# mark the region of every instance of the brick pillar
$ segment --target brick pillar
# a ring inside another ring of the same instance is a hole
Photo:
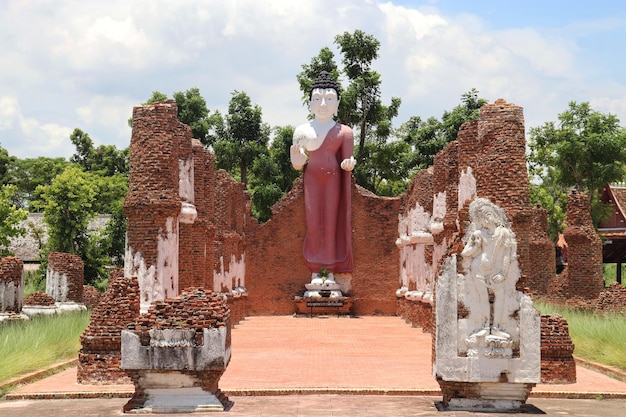
[[[56,252],[51,252],[48,257],[48,265],[46,275],[46,293],[55,299],[56,302],[71,302],[82,303],[83,288],[84,282],[84,264],[82,260],[79,256],[66,253]]]
[[[604,287],[602,268],[602,243],[593,226],[590,211],[590,201],[588,196],[581,193],[573,192],[568,196],[567,209],[567,226],[563,234],[568,248],[568,264],[567,268],[569,279],[569,297],[579,297],[585,299],[596,299]]]
[[[189,127],[179,122],[177,118],[177,108],[173,99],[147,106],[141,106],[133,108],[133,128],[130,147],[129,191],[124,204],[124,208],[128,219],[127,245],[125,264],[125,277],[138,277],[142,305],[146,306],[155,301],[178,295],[179,217],[182,208],[181,187],[179,180],[179,174],[182,169],[179,161],[189,162],[187,156],[180,153],[191,150],[191,132]],[[180,144],[189,140],[189,147]]]
[[[19,258],[11,257],[0,258],[0,313],[5,313],[9,312],[16,313],[21,313],[22,309],[24,288],[23,269],[23,263]]]

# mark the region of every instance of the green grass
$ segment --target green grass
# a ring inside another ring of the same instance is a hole
[[[575,345],[574,355],[580,358],[626,370],[626,324],[626,319],[624,315],[608,313],[600,315],[590,311],[560,307],[544,303],[538,302],[534,305],[544,314],[559,314],[568,321],[570,337]]]
[[[4,323],[0,324],[0,383],[25,374],[45,368],[61,361],[76,358],[80,345],[79,337],[88,325],[91,311],[64,313],[60,315],[44,316],[35,316],[29,320]]]

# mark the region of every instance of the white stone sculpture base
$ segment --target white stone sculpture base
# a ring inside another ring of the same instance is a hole
[[[214,411],[223,412],[224,407],[217,397],[211,393],[203,390],[199,387],[189,387],[185,388],[174,388],[146,389],[145,394],[147,398],[144,407],[128,411],[128,413],[153,413],[157,414],[174,413],[183,413],[206,412]]]
[[[29,318],[27,315],[20,313],[12,313],[2,312],[4,313],[0,313],[0,323],[4,321],[21,320],[29,320]]]
[[[30,305],[24,305],[22,308],[22,313],[30,317],[38,315],[50,315],[59,314],[67,312],[82,311],[86,311],[87,309],[85,305],[81,303],[71,302],[56,302],[54,306]]]
[[[327,280],[323,280],[316,275],[318,274],[313,274],[312,278],[311,283],[305,284],[306,292],[305,290],[304,297],[307,298],[323,298],[322,291],[330,291],[329,298],[336,298],[344,296],[343,295],[340,284],[336,283],[332,274]]]
[[[500,410],[503,411],[514,411],[519,409],[525,402],[534,384],[485,383],[475,383],[472,388],[481,398],[451,398],[445,410],[472,411],[479,412]]]

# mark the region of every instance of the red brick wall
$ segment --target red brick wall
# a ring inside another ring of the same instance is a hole
[[[590,202],[587,195],[579,193],[572,193],[568,196],[567,211],[567,226],[563,234],[568,246],[568,298],[594,299],[598,297],[604,286],[602,271],[602,243],[593,226],[590,214]]]
[[[14,296],[9,299],[4,299],[0,300],[0,313],[9,312],[20,313],[22,309],[23,294],[24,290],[23,285],[23,262],[18,258],[10,256],[8,257],[0,258],[0,288],[5,289],[11,286],[14,293]]]
[[[568,325],[566,320],[558,315],[541,315],[541,383],[548,384],[564,384],[576,382],[576,365],[573,357],[574,345],[569,335]]]
[[[246,284],[249,291],[248,308],[251,315],[280,315],[295,313],[294,297],[302,295],[305,290],[304,284],[310,282],[311,274],[303,261],[302,248],[305,231],[305,218],[302,180],[298,179],[292,191],[272,208],[273,214],[271,219],[247,235],[246,250]],[[378,197],[359,187],[352,185],[352,217],[354,269],[352,276],[350,294],[354,299],[353,312],[362,315],[382,314],[394,315],[396,306],[395,291],[399,274],[399,261],[395,240],[397,236],[397,216],[400,202],[399,198],[386,198]]]
[[[132,254],[141,253],[147,267],[156,266],[158,251],[158,236],[166,230],[166,218],[177,218],[181,208],[181,199],[179,195],[179,159],[181,152],[191,152],[191,129],[177,120],[177,108],[173,99],[147,106],[138,106],[133,109],[133,126],[130,149],[129,191],[125,200],[124,207],[128,221],[127,246],[132,250]]]
[[[505,209],[517,238],[518,258],[523,275],[518,282],[518,289],[534,294],[547,294],[549,281],[555,274],[554,247],[547,234],[547,214],[545,210],[530,206],[530,189],[526,165],[523,108],[500,99],[493,103],[482,106],[478,120],[464,124],[459,131],[457,139],[436,155],[431,172],[415,176],[403,200],[401,212],[404,216],[418,202],[432,213],[432,197],[442,192],[446,192],[446,214],[444,220],[444,232],[434,235],[435,245],[441,244],[446,239],[449,254],[458,252],[462,247],[461,240],[468,217],[466,208],[459,210],[458,195],[460,176],[469,166],[476,181],[476,197],[486,197]],[[422,317],[422,313],[418,312],[407,316]]]
[[[92,313],[89,325],[80,337],[82,347],[79,352],[78,383],[131,383],[124,371],[119,368],[121,361],[121,330],[126,329],[127,325],[134,321],[139,315],[140,304],[139,297],[139,286],[136,278],[125,278],[123,269],[117,269],[110,275],[108,288],[95,308]]]
[[[48,257],[48,274],[53,271],[61,275],[67,275],[67,286],[68,288],[66,300],[61,300],[57,299],[56,301],[67,301],[79,303],[82,303],[84,279],[84,264],[82,260],[79,256],[66,253],[56,252],[51,252]]]

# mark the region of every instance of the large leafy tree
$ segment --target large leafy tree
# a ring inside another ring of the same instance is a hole
[[[8,184],[9,180],[9,170],[11,165],[16,158],[9,156],[8,151],[0,145],[0,185]]]
[[[261,154],[267,153],[267,146],[269,139],[270,128],[262,122],[262,110],[257,104],[253,105],[249,96],[244,92],[234,91],[228,107],[228,112],[225,116],[223,138],[216,141],[214,145],[217,166],[227,170],[233,174],[237,169],[242,183],[247,184],[247,171]]]
[[[15,185],[17,188],[14,198],[13,203],[20,207],[28,208],[31,211],[37,211],[42,203],[39,186],[49,185],[56,176],[62,172],[70,163],[64,158],[57,158],[39,157],[37,158],[15,159],[10,167],[8,175],[8,183]]]
[[[461,125],[469,121],[479,119],[479,109],[487,103],[487,99],[479,98],[479,92],[474,88],[461,95],[461,103],[449,111],[444,111],[440,121],[432,116],[425,120],[417,116],[413,116],[398,129],[397,135],[413,147],[412,161],[409,165],[422,169],[433,164],[435,155],[446,147],[448,143],[457,139],[457,135]]]
[[[388,138],[393,134],[392,119],[397,116],[401,100],[394,97],[389,105],[383,105],[381,99],[381,75],[371,68],[373,61],[378,58],[380,43],[375,37],[356,29],[353,33],[346,32],[336,36],[334,42],[340,48],[342,67],[341,71],[334,60],[334,55],[328,47],[322,48],[318,55],[312,58],[310,64],[302,64],[302,71],[296,76],[303,94],[302,101],[308,104],[310,85],[321,71],[327,71],[341,86],[340,77],[346,81],[346,88],[340,87],[341,100],[338,111],[338,121],[353,128],[358,141],[356,148],[357,164],[354,173],[357,183],[374,191],[381,191],[374,184],[386,185],[396,181],[380,177],[370,178],[373,169],[382,175],[390,170],[374,168],[372,161],[367,160],[372,154],[381,155],[395,146],[387,144]]]
[[[269,148],[269,152],[260,154],[253,164],[251,170],[250,180],[248,184],[253,205],[253,215],[261,221],[267,221],[271,216],[271,206],[275,203],[291,189],[294,181],[300,174],[291,164],[289,151],[294,131],[293,126],[274,127],[274,138]]]
[[[70,136],[70,141],[74,144],[76,151],[70,158],[70,162],[80,165],[86,172],[93,172],[105,176],[112,176],[118,174],[122,174],[127,175],[129,170],[129,161],[128,148],[119,151],[114,145],[102,145],[94,147],[93,141],[87,133],[76,127]]]
[[[335,42],[339,47],[342,55],[343,73],[347,78],[349,84],[341,96],[343,104],[339,109],[339,121],[357,128],[359,140],[357,155],[357,164],[362,162],[365,150],[365,143],[370,130],[375,130],[374,135],[381,144],[391,135],[391,120],[397,116],[401,102],[400,98],[393,97],[389,106],[383,106],[381,99],[381,75],[371,68],[373,61],[378,58],[378,50],[381,44],[375,37],[356,29],[353,33],[345,32],[335,37]]]
[[[97,214],[94,209],[94,205],[98,191],[96,183],[91,175],[76,166],[70,165],[48,185],[39,187],[43,202],[43,209],[44,219],[48,227],[50,250],[74,254],[78,254],[80,248],[86,239],[88,224]]]
[[[552,121],[529,130],[529,164],[531,173],[554,192],[554,185],[558,185],[560,190],[574,188],[589,195],[592,200],[592,217],[596,225],[607,211],[598,202],[598,197],[603,187],[612,182],[621,181],[624,177],[624,167],[626,163],[626,130],[619,125],[619,119],[614,115],[601,113],[592,109],[588,102],[578,103],[571,101],[567,110],[558,115],[558,124]],[[560,200],[556,195],[554,201]]]
[[[43,201],[43,210],[44,220],[48,229],[48,241],[43,254],[44,259],[49,252],[56,251],[79,255],[85,264],[85,281],[91,285],[106,280],[105,265],[110,264],[111,261],[102,243],[103,239],[102,232],[98,230],[89,230],[89,224],[96,216],[96,198],[99,191],[96,175],[85,172],[76,164],[72,164],[54,179],[50,185],[40,186],[40,191]]]
[[[173,97],[176,102],[178,110],[178,119],[183,123],[187,124],[192,130],[193,137],[199,139],[203,144],[207,144],[209,131],[210,127],[209,114],[205,99],[201,96],[200,91],[196,86],[183,92],[181,91],[173,93]]]
[[[28,214],[27,210],[18,208],[13,203],[14,197],[18,189],[13,185],[0,185],[0,256],[6,256],[10,254],[8,249],[11,238],[23,235],[25,232],[24,228],[19,224],[26,219]]]

